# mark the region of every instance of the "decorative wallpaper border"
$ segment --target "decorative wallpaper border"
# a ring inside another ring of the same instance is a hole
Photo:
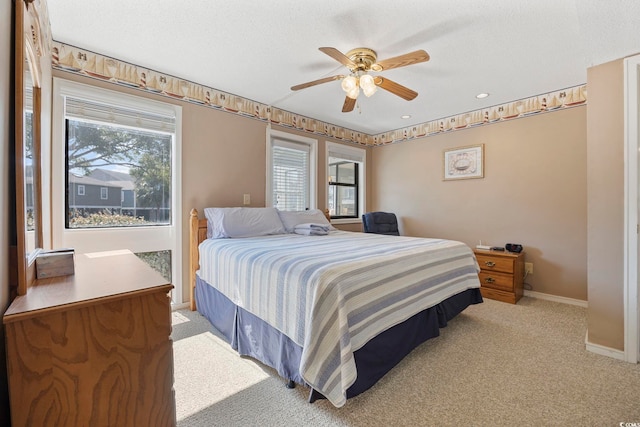
[[[27,12],[32,15],[31,27],[30,30],[37,57],[43,57],[51,51],[53,41],[51,35],[49,14],[48,9],[47,2],[42,0],[35,0],[33,1],[25,1]]]
[[[346,142],[368,146],[378,146],[460,130],[583,105],[587,103],[587,92],[586,85],[576,86],[503,104],[452,116],[373,135],[355,131],[297,114],[232,94],[92,52],[59,42],[52,41],[52,68],[93,78],[195,104],[315,134],[329,137]]]
[[[529,116],[583,105],[587,104],[587,85],[580,85],[507,103],[452,116],[379,134],[373,135],[371,145],[383,145],[424,137],[436,135],[442,133],[466,129]]]

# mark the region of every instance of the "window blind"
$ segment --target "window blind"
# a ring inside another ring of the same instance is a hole
[[[353,162],[363,163],[365,159],[366,153],[364,149],[348,147],[344,147],[338,144],[329,144],[327,152],[328,160],[330,163],[338,161],[345,160]]]
[[[280,210],[289,210],[298,211],[305,210],[309,207],[310,151],[308,145],[296,143],[289,141],[275,140],[272,149],[272,175],[273,205]]]
[[[65,114],[67,118],[87,120],[98,122],[102,122],[134,128],[171,133],[174,133],[176,129],[176,119],[174,115],[162,114],[153,112],[136,110],[118,106],[110,105],[89,100],[76,98],[68,96],[65,99]]]
[[[330,150],[328,153],[329,157],[329,163],[334,163],[340,161],[348,161],[360,163],[364,162],[363,156],[351,153],[343,152],[335,152]]]

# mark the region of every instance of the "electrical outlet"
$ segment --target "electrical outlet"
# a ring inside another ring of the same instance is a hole
[[[243,201],[244,205],[249,205],[250,203],[250,194],[244,194],[243,197]]]
[[[529,262],[525,262],[524,266],[525,268],[525,274],[532,275],[533,275],[533,263]]]

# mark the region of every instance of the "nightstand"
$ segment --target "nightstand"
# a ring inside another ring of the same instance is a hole
[[[474,252],[481,270],[479,274],[482,296],[488,298],[514,304],[522,297],[523,293],[524,265],[524,253],[516,253],[476,249]]]

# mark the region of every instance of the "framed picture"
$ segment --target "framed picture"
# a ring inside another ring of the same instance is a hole
[[[443,151],[443,180],[453,180],[479,178],[484,178],[484,144],[462,147],[451,149],[447,149]]]

